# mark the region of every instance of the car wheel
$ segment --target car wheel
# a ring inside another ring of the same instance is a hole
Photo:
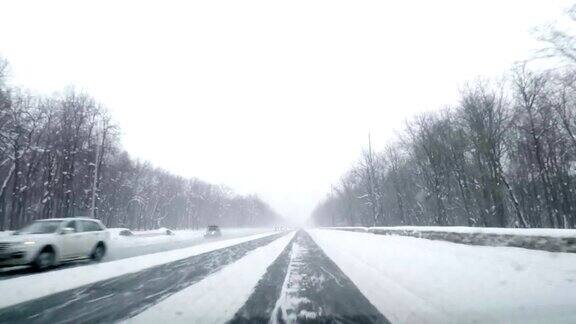
[[[101,243],[99,243],[94,249],[94,250],[91,256],[91,259],[97,262],[101,261],[105,254],[106,250],[105,251],[105,246]]]
[[[37,271],[42,271],[47,269],[51,267],[55,264],[55,252],[49,249],[43,249],[38,255],[33,262],[33,268]]]

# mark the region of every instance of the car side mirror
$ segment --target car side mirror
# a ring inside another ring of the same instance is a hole
[[[70,227],[66,227],[62,229],[60,234],[63,235],[65,235],[70,234],[75,232],[75,229]]]

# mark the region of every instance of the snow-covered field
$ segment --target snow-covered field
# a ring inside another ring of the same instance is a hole
[[[517,248],[473,246],[408,237],[371,235],[363,233],[329,230],[310,230],[311,236],[323,250],[344,272],[379,310],[394,323],[572,323],[576,322],[576,255],[567,253],[555,253]]]

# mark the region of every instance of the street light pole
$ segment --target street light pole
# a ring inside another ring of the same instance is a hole
[[[100,139],[101,133],[98,133],[97,136],[96,141],[96,145],[94,163],[94,173],[92,187],[92,194],[91,201],[90,216],[91,218],[95,218],[96,214],[95,215],[96,209],[96,198],[97,183],[99,168],[100,143]]]

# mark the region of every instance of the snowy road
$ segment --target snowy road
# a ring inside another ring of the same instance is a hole
[[[113,237],[107,254],[104,258],[102,262],[108,262],[143,255],[183,248],[211,242],[246,236],[269,231],[269,229],[263,228],[228,228],[223,230],[223,235],[220,237],[212,238],[208,240],[203,237],[204,230],[189,230],[175,231],[175,235],[171,236],[165,235],[159,235],[149,236],[147,232],[142,232],[142,236],[137,235],[128,237],[118,236]],[[34,274],[30,267],[22,266],[16,267],[0,268],[0,281],[13,278]],[[79,260],[63,264],[50,271],[57,271],[69,268],[88,265],[92,263],[90,260]],[[0,235],[7,235],[6,232],[0,232]]]
[[[11,291],[10,295],[0,300],[0,323],[22,322],[53,323],[106,322],[126,321],[132,323],[312,323],[316,322],[361,323],[540,323],[544,322],[571,323],[576,322],[576,254],[555,253],[504,247],[479,247],[407,237],[386,236],[331,230],[309,230],[286,233],[267,233],[104,263],[0,281],[0,291]]]
[[[46,323],[111,322],[132,316],[151,305],[174,293],[187,287],[237,260],[253,249],[267,244],[279,237],[279,234],[257,239],[172,262],[102,281],[89,285],[47,296],[0,310],[0,322],[18,322],[30,320]]]

